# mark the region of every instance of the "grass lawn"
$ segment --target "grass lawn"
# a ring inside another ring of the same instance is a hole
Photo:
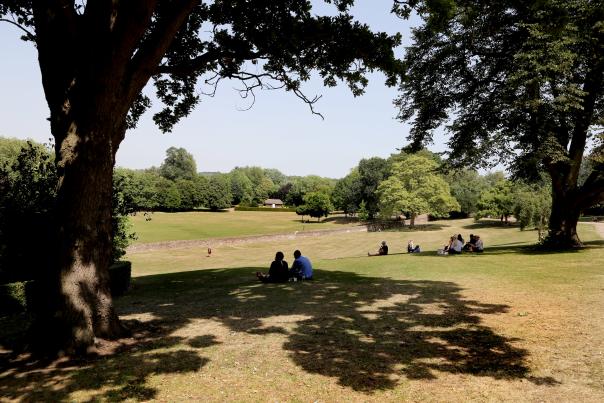
[[[76,363],[29,363],[26,357],[0,365],[0,395],[9,400],[40,401],[152,400],[169,401],[438,401],[604,401],[604,242],[591,224],[580,224],[580,235],[588,246],[585,250],[557,254],[531,252],[523,247],[535,240],[535,233],[461,220],[433,223],[429,231],[326,234],[318,237],[223,245],[209,258],[195,247],[153,250],[130,254],[135,276],[131,293],[115,301],[119,312],[134,331],[134,338],[124,341],[135,345],[118,354]],[[266,269],[276,250],[283,250],[290,261],[293,248],[299,248],[316,264],[315,282],[259,285],[254,279],[253,272]],[[434,252],[452,233],[480,234],[488,250],[481,255],[439,256]],[[376,250],[381,240],[388,240],[392,256],[366,257],[367,250]],[[401,253],[410,237],[427,252],[411,255]]]
[[[256,212],[236,211],[214,212],[201,211],[197,212],[173,213],[154,213],[148,216],[152,218],[149,222],[144,214],[138,214],[130,218],[138,238],[137,243],[144,243],[183,240],[204,239],[285,233],[292,233],[296,231],[310,231],[332,229],[358,225],[357,220],[349,220],[341,215],[331,216],[317,223],[315,218],[308,223],[301,223],[301,217],[292,212]],[[308,220],[308,216],[303,217]]]

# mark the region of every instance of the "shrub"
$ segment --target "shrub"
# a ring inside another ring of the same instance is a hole
[[[4,284],[0,284],[0,315],[5,315],[22,312],[34,312],[36,309],[37,297],[44,294],[36,289],[38,285],[37,281],[31,280],[29,281],[16,282]],[[127,261],[121,261],[111,265],[109,269],[111,294],[116,297],[124,294],[129,290],[131,279],[131,262]]]
[[[109,270],[110,278],[110,282],[111,294],[114,296],[120,296],[126,293],[130,287],[131,279],[131,262],[127,261],[119,261],[110,266]]]
[[[23,282],[17,282],[4,284],[0,285],[0,315],[4,315],[32,310],[33,306],[33,297],[35,294],[33,281],[25,281]]]
[[[273,212],[296,212],[296,208],[282,208],[260,207],[252,207],[238,206],[233,210],[238,211],[252,211]]]

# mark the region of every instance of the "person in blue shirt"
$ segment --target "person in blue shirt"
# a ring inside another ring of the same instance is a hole
[[[295,259],[292,265],[290,272],[291,277],[294,277],[300,280],[313,280],[313,270],[312,265],[310,261],[307,257],[301,255],[301,251],[295,249],[294,254]]]

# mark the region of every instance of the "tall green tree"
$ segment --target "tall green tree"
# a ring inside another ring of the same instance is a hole
[[[171,147],[166,150],[166,157],[159,170],[161,176],[167,179],[174,181],[179,179],[190,180],[194,179],[197,175],[197,168],[195,160],[192,154],[189,153],[186,149],[182,148]]]
[[[582,246],[576,231],[578,218],[582,210],[604,200],[604,170],[601,164],[593,167],[582,185],[578,180],[584,155],[604,117],[604,2],[600,0],[553,0],[531,1],[501,0],[488,1],[460,0],[442,2],[440,9],[425,10],[435,1],[407,1],[399,10],[408,13],[408,2],[419,7],[424,23],[413,31],[414,44],[409,48],[405,58],[407,72],[398,104],[401,108],[400,119],[414,121],[409,138],[411,150],[431,141],[434,130],[451,119],[450,160],[462,166],[474,166],[496,162],[506,163],[518,177],[538,178],[541,170],[550,174],[552,190],[552,206],[548,238],[551,244],[560,247]]]
[[[232,204],[232,195],[228,175],[213,175],[208,182],[206,198],[206,207],[214,211],[229,208]]]
[[[252,182],[245,173],[245,172],[238,168],[233,170],[229,174],[229,178],[231,186],[231,190],[234,204],[246,203],[250,204],[254,197],[254,186]]]
[[[108,280],[108,268],[111,257],[111,236],[112,176],[116,153],[129,128],[133,127],[152,101],[141,92],[151,79],[163,106],[152,118],[162,131],[169,131],[200,102],[198,80],[216,84],[223,79],[241,80],[247,94],[266,85],[281,86],[312,106],[317,99],[305,97],[300,85],[316,70],[326,86],[334,86],[340,80],[346,83],[355,95],[362,94],[368,72],[381,69],[386,75],[387,84],[396,85],[402,66],[394,56],[393,48],[400,44],[400,36],[372,32],[369,27],[354,20],[348,12],[354,1],[326,1],[335,7],[330,16],[318,15],[309,0],[251,1],[155,0],[44,1],[13,0],[0,3],[0,19],[12,21],[22,29],[24,39],[35,45],[45,94],[49,109],[50,130],[54,138],[58,180],[57,249],[52,259],[56,280],[47,284],[55,290],[48,300],[45,329],[45,344],[71,352],[87,350],[97,337],[114,338],[122,335],[124,329],[113,307]]]
[[[318,191],[316,192],[310,192],[304,196],[304,204],[296,210],[297,214],[302,215],[308,215],[317,218],[317,221],[320,221],[321,217],[327,217],[333,209],[329,194],[325,192]]]
[[[314,175],[309,175],[304,177],[297,177],[293,179],[291,188],[290,188],[285,200],[288,205],[298,206],[304,204],[304,196],[309,193],[314,192],[321,192],[330,194],[334,185],[331,180]]]
[[[365,201],[365,205],[369,219],[373,219],[379,210],[379,201],[380,197],[377,191],[380,183],[390,175],[390,163],[385,159],[377,157],[367,159],[363,159],[359,162],[358,169],[361,185],[361,199]]]
[[[519,223],[521,230],[531,227],[535,228],[538,232],[538,240],[542,241],[544,231],[547,229],[548,221],[551,214],[551,187],[546,184],[541,183],[533,184],[528,184],[518,183],[513,193],[514,203],[513,211],[515,216]]]
[[[399,162],[394,163],[391,170],[391,175],[378,186],[379,203],[381,216],[390,217],[394,214],[410,214],[410,225],[413,226],[418,215],[427,213],[439,217],[446,217],[452,211],[457,211],[460,207],[456,199],[451,195],[449,186],[442,176],[436,172],[438,165],[434,160],[421,156],[412,155]]]
[[[446,179],[450,186],[452,194],[460,204],[461,213],[468,215],[476,213],[478,210],[478,202],[481,194],[488,186],[488,182],[486,178],[479,175],[477,171],[469,169],[461,169],[449,173],[446,177]]]
[[[482,191],[478,200],[478,210],[475,215],[476,220],[489,216],[492,217],[499,217],[502,222],[508,223],[509,217],[513,214],[514,208],[514,184],[510,181],[506,179],[501,179],[492,186]]]
[[[337,182],[332,193],[332,201],[335,208],[344,211],[345,214],[352,214],[356,213],[362,200],[361,188],[362,186],[358,169],[354,168],[351,173]]]

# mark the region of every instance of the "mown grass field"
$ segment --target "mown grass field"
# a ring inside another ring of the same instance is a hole
[[[588,248],[567,253],[538,253],[525,248],[536,240],[536,233],[468,220],[433,222],[425,231],[327,234],[314,237],[277,238],[273,241],[216,244],[211,258],[198,248],[177,248],[150,250],[129,254],[135,276],[130,293],[116,301],[118,311],[134,331],[134,337],[123,342],[134,345],[117,354],[77,363],[35,364],[27,368],[14,362],[0,370],[0,395],[9,400],[40,401],[275,401],[312,402],[369,401],[569,401],[602,402],[604,393],[604,242],[591,224],[580,224],[580,233]],[[283,250],[290,261],[293,249],[299,248],[316,264],[315,282],[259,285],[252,274],[267,267],[276,250]],[[439,256],[434,252],[451,234],[460,232],[480,234],[488,250],[481,255]],[[392,255],[384,257],[366,257],[367,251],[377,249],[380,240],[388,241]],[[401,252],[411,237],[426,251],[412,256]]]
[[[315,218],[308,223],[302,223],[301,217],[291,212],[257,212],[235,211],[216,212],[196,211],[197,212],[174,213],[153,213],[146,216],[140,213],[130,218],[138,238],[136,243],[144,243],[181,240],[204,239],[285,233],[300,231],[310,231],[341,228],[345,226],[352,226],[357,225],[356,221],[351,221],[342,216],[331,216],[317,223]],[[306,215],[305,220],[310,219]]]

